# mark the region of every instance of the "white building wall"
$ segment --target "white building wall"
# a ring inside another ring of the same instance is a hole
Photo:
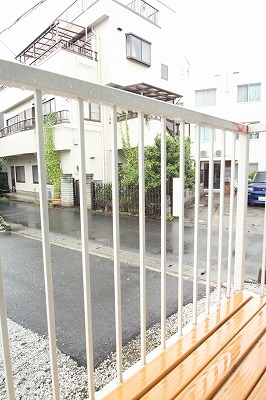
[[[189,78],[184,86],[185,90],[183,100],[184,107],[208,114],[217,116],[237,122],[245,123],[260,122],[266,122],[266,115],[265,111],[266,105],[266,71],[258,71],[260,72],[238,73],[234,73],[222,76],[207,77],[191,80]],[[258,139],[250,139],[250,155],[249,164],[258,164],[258,169],[266,169],[266,132],[261,132]],[[261,97],[260,101],[249,102],[241,103],[237,102],[237,89],[238,85],[254,84],[255,83],[261,83]],[[212,106],[206,106],[196,107],[195,102],[195,90],[211,89],[216,87],[216,105]],[[226,159],[231,160],[231,135],[227,134],[226,151]],[[214,151],[221,149],[221,139],[218,131],[216,134],[216,139],[214,145]],[[209,146],[209,142],[201,142],[201,150],[205,150],[208,152]],[[240,151],[237,140],[236,153],[236,160]],[[194,139],[194,127],[191,127],[191,135],[193,141]],[[191,150],[194,151],[194,145]]]
[[[36,137],[33,129],[32,130],[24,131],[10,135],[0,139],[0,157],[10,157],[10,156],[27,154],[36,153]]]
[[[143,17],[112,0],[97,0],[99,1],[86,3],[89,7],[87,11],[80,15],[74,22],[82,27],[91,27],[92,43],[92,50],[98,53],[98,61],[89,59],[71,52],[59,49],[37,64],[39,68],[84,80],[104,84],[111,84],[123,86],[144,82],[179,94],[175,72],[178,68],[178,64],[171,38],[171,32],[175,27],[176,14],[157,0],[152,0],[148,2],[159,10],[157,26]],[[112,109],[101,106],[101,123],[85,122],[86,140],[86,153],[87,173],[92,173],[95,180],[108,181],[111,177],[111,161]],[[69,123],[55,125],[55,147],[60,152],[61,164],[64,173],[71,173],[77,180],[79,176],[78,168],[79,160],[77,137],[77,103],[70,99],[55,97],[55,111],[68,110]],[[16,156],[16,162],[27,164],[27,161],[36,150],[34,130],[31,130],[0,138],[0,156]],[[0,111],[4,111],[5,120],[32,106],[34,101],[33,94],[27,91],[8,89],[0,93]],[[126,33],[131,33],[151,43],[151,67],[126,58]],[[160,122],[151,120],[149,126],[145,126],[145,144],[152,144],[155,135],[160,131]],[[138,123],[137,119],[129,121],[131,141],[132,146],[136,146],[138,142],[137,129],[135,129]],[[169,79],[164,81],[161,77],[161,64],[167,65]],[[122,149],[121,137],[119,133],[118,148]],[[43,98],[47,100],[52,96],[44,93]],[[123,162],[123,157],[120,150],[119,162]]]

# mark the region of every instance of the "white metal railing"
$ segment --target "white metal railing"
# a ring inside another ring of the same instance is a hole
[[[196,164],[195,189],[194,258],[193,307],[193,324],[197,323],[198,276],[200,173],[200,126],[209,126],[211,130],[209,170],[208,226],[206,264],[206,314],[210,308],[210,272],[212,264],[212,232],[213,216],[212,212],[213,198],[213,129],[219,129],[223,135],[221,161],[222,180],[220,198],[220,213],[218,271],[218,292],[217,305],[221,300],[221,278],[223,235],[225,142],[228,137],[232,137],[232,160],[235,160],[236,135],[239,134],[239,144],[241,148],[239,159],[239,172],[236,217],[236,225],[233,227],[234,203],[234,181],[235,171],[234,162],[232,162],[229,229],[228,268],[228,296],[230,296],[234,228],[236,232],[235,249],[234,289],[242,290],[244,281],[245,231],[246,222],[249,136],[247,126],[188,110],[180,107],[116,89],[110,88],[30,67],[1,60],[0,65],[0,84],[12,87],[34,91],[36,111],[36,127],[38,163],[40,182],[40,193],[43,257],[45,276],[45,285],[53,390],[54,399],[60,399],[59,383],[57,366],[55,324],[54,319],[53,290],[51,256],[50,251],[44,152],[42,107],[42,94],[53,94],[77,100],[80,167],[80,207],[85,314],[87,363],[89,395],[91,400],[95,398],[95,390],[93,376],[93,343],[91,313],[91,290],[88,239],[88,224],[86,204],[86,175],[83,100],[101,104],[112,109],[112,168],[113,232],[115,306],[117,366],[117,382],[123,381],[122,360],[121,287],[118,188],[117,109],[132,110],[138,113],[139,125],[139,211],[140,238],[139,261],[140,266],[141,364],[146,364],[146,278],[145,247],[145,215],[144,142],[144,114],[156,115],[161,118],[161,186],[162,190],[161,205],[161,348],[166,348],[166,199],[165,195],[166,179],[166,117],[180,123],[180,169],[181,191],[184,191],[185,137],[185,123],[196,124]],[[15,399],[13,387],[5,305],[2,267],[0,263],[0,287],[1,337],[9,399]],[[184,231],[184,196],[181,195],[181,215],[179,219],[179,238],[178,335],[182,334]],[[261,296],[264,295],[266,248],[266,223],[265,221],[262,264]]]

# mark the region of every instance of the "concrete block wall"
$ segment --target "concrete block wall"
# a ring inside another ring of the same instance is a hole
[[[94,176],[93,174],[86,174],[86,192],[87,208],[90,210],[92,210],[92,200],[93,202],[92,193],[92,187],[91,183],[93,182]]]
[[[72,174],[62,174],[61,177],[61,194],[62,206],[69,207],[74,206],[74,198],[73,181]]]

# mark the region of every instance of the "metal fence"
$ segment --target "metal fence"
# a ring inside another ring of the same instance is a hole
[[[119,192],[119,212],[135,215],[139,215],[139,186],[124,186],[119,184],[118,188]],[[108,212],[112,212],[112,183],[98,183],[92,182],[93,204],[93,210]],[[148,216],[159,217],[161,214],[161,186],[150,188],[145,188],[145,215]],[[172,179],[167,182],[167,188],[166,193],[168,197],[168,210],[171,211],[172,197]]]
[[[0,83],[7,86],[27,89],[33,91],[36,110],[36,128],[38,163],[40,187],[40,204],[43,256],[48,332],[50,350],[53,396],[55,400],[60,399],[57,357],[52,264],[49,235],[43,129],[42,94],[48,93],[76,100],[78,112],[77,126],[80,162],[79,166],[80,182],[80,212],[85,319],[88,386],[88,393],[91,400],[95,399],[93,356],[92,312],[89,251],[88,242],[88,223],[86,201],[86,175],[83,101],[95,102],[111,108],[112,114],[112,209],[113,231],[113,253],[116,333],[116,380],[119,384],[124,378],[122,367],[122,326],[119,209],[118,154],[117,143],[118,130],[117,121],[117,108],[138,112],[139,127],[139,249],[140,293],[140,317],[141,365],[147,364],[146,333],[146,273],[145,220],[146,209],[145,200],[144,155],[144,114],[157,115],[161,121],[161,250],[160,272],[161,276],[161,349],[166,348],[166,167],[166,118],[171,119],[180,124],[180,206],[178,251],[178,320],[177,335],[182,336],[184,264],[184,186],[185,144],[185,123],[195,124],[196,128],[196,156],[194,246],[193,313],[193,323],[197,324],[198,282],[199,216],[200,200],[200,125],[209,126],[211,131],[210,136],[208,202],[208,220],[206,250],[206,313],[210,312],[210,275],[212,264],[213,184],[214,164],[214,128],[222,133],[220,202],[219,225],[219,241],[217,273],[218,290],[217,305],[221,303],[221,273],[222,263],[226,263],[228,271],[227,290],[231,296],[231,276],[234,267],[234,289],[242,290],[244,281],[245,261],[245,248],[249,143],[249,129],[262,131],[262,127],[254,126],[248,127],[240,124],[217,118],[120,90],[91,83],[86,83],[77,79],[6,61],[0,60]],[[15,398],[12,374],[12,364],[10,355],[4,292],[4,280],[0,261],[0,300],[1,322],[0,333],[9,399]],[[224,244],[223,227],[224,201],[225,141],[228,137],[232,143],[232,159],[229,224],[228,257],[224,261],[222,250]],[[234,211],[235,150],[237,133],[239,135],[238,145],[242,148],[238,158],[238,186],[236,207]],[[266,222],[265,224],[262,251],[261,297],[264,293],[266,248]]]

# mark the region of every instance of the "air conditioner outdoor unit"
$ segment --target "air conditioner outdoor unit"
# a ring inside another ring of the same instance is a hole
[[[221,157],[221,150],[216,150],[215,155],[217,157]]]
[[[200,156],[203,157],[207,157],[208,153],[207,150],[203,150],[200,152]]]

